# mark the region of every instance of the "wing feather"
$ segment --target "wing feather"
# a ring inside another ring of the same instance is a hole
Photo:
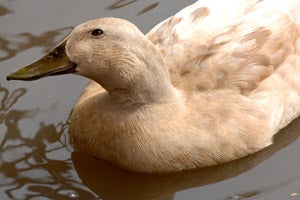
[[[294,48],[298,35],[298,27],[286,8],[282,4],[267,0],[231,0],[227,1],[209,0],[200,0],[159,24],[150,31],[147,36],[156,46],[161,52],[165,58],[166,64],[168,66],[174,86],[182,89],[186,91],[208,91],[214,89],[228,89],[237,90],[246,95],[252,91],[258,86],[260,82],[268,77],[284,62],[287,57],[295,51]]]

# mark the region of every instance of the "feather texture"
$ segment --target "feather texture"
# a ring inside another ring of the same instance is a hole
[[[300,59],[298,18],[296,8],[300,0],[199,0],[156,26],[145,36],[132,24],[125,20],[113,18],[104,18],[90,21],[76,27],[67,38],[65,44],[66,55],[76,66],[76,73],[93,80],[87,87],[74,109],[71,117],[70,130],[73,142],[79,149],[132,170],[147,172],[167,172],[209,166],[234,160],[255,152],[271,144],[273,136],[300,114]],[[91,31],[101,28],[103,35],[91,36]]]
[[[264,105],[272,115],[271,119],[275,132],[284,126],[299,114],[299,97],[300,91],[297,82],[299,55],[299,34],[298,19],[300,3],[296,0],[283,1],[259,0],[231,0],[227,1],[209,0],[200,0],[154,27],[147,35],[164,56],[170,71],[172,82],[175,86],[185,91],[192,90],[202,92],[206,92],[217,89],[224,89],[235,90],[254,101],[266,98]],[[281,95],[281,90],[290,95]],[[289,107],[288,112],[282,113]]]

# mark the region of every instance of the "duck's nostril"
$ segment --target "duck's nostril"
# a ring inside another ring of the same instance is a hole
[[[59,55],[60,54],[59,51],[55,51],[55,52],[49,54],[47,58],[50,59],[57,58]]]

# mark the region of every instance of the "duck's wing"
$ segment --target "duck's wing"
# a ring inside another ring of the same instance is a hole
[[[285,61],[287,57],[295,52],[295,47],[298,36],[298,27],[285,5],[288,1],[274,0],[229,0],[225,1],[217,0],[200,0],[159,24],[150,31],[147,36],[156,46],[164,56],[166,64],[169,68],[172,82],[175,86],[186,91],[205,91],[219,88],[237,90],[243,94],[247,94],[256,88],[262,80],[268,77]]]

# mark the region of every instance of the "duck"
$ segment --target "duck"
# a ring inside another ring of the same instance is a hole
[[[110,17],[91,20],[79,25],[55,48],[39,60],[10,74],[6,80],[34,80],[49,76],[65,74],[76,74],[91,80],[72,111],[69,129],[72,141],[77,150],[107,161],[128,170],[146,173],[167,173],[211,166],[236,160],[261,150],[272,144],[274,135],[300,115],[300,89],[299,28],[295,8],[299,4],[299,0],[199,0],[158,24],[145,35],[132,23],[124,19]]]

